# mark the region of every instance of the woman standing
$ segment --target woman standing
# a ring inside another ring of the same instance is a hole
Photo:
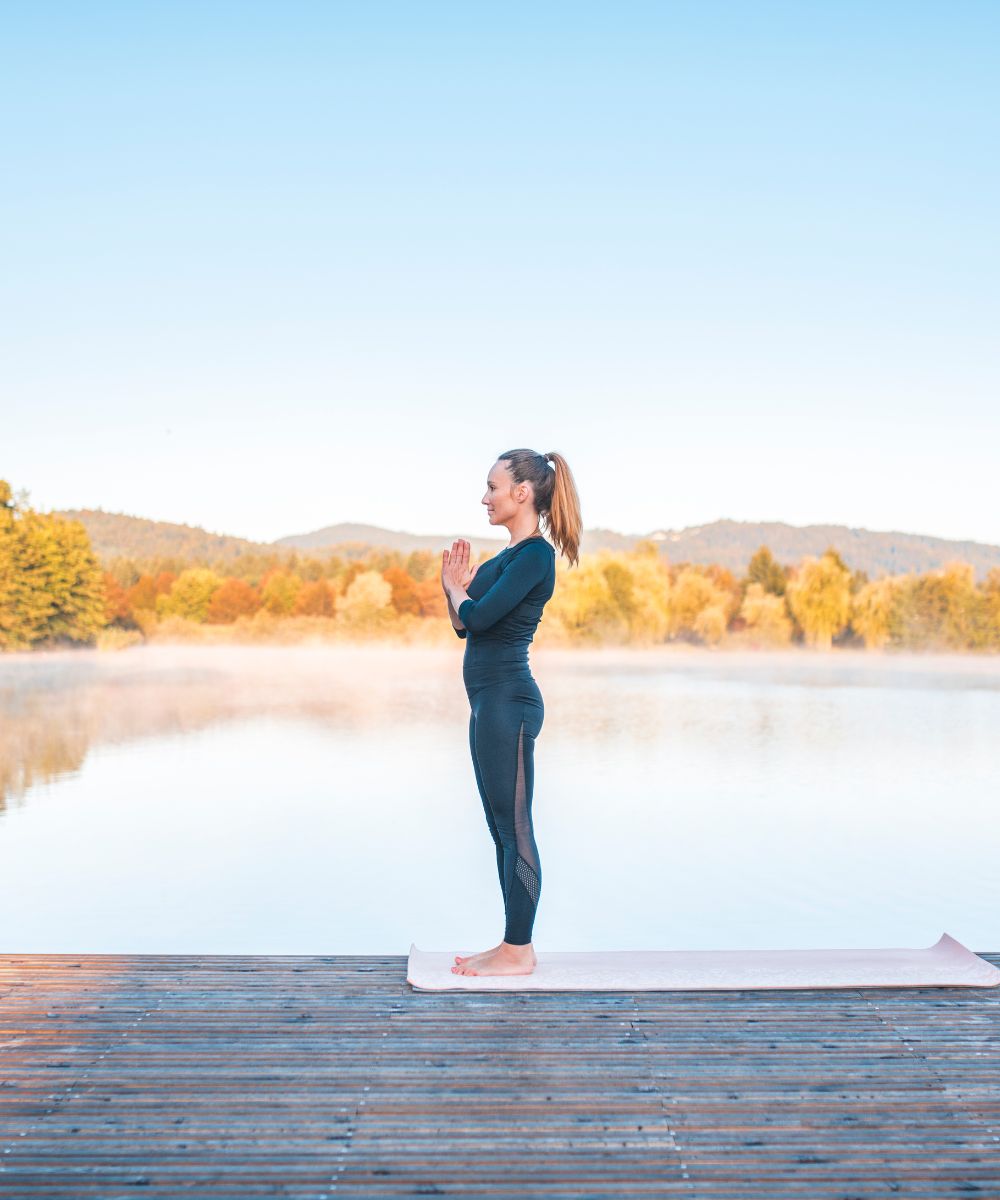
[[[495,557],[469,568],[470,543],[460,539],[443,552],[442,583],[456,635],[466,640],[462,674],[470,704],[469,740],[475,776],[495,848],[505,912],[503,940],[490,950],[457,959],[452,972],[469,975],[529,974],[537,960],[530,940],[541,887],[540,863],[532,825],[534,744],[542,726],[545,706],[529,667],[528,647],[555,584],[555,549],[540,530],[543,519],[554,543],[572,564],[578,563],[581,522],[578,492],[565,458],[554,452],[542,455],[526,448],[501,453],[489,474],[482,503],[487,506],[490,523],[507,528],[511,543]]]

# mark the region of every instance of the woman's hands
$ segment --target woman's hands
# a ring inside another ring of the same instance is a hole
[[[451,551],[443,550],[441,580],[444,593],[449,595],[449,586],[465,591],[478,570],[479,563],[470,566],[470,543],[463,539],[457,539],[453,544]]]

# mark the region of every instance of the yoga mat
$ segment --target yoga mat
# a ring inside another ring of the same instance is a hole
[[[451,974],[455,954],[469,951],[423,951],[411,943],[406,980],[417,990],[564,991],[714,990],[888,987],[994,987],[1000,985],[1000,969],[973,953],[945,932],[935,944],[926,948],[675,951],[620,950],[587,952],[537,951],[537,965],[531,974],[514,976],[472,976]]]

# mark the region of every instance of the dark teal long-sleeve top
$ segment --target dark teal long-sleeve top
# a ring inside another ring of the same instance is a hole
[[[481,565],[467,588],[468,598],[459,605],[457,613],[465,628],[455,630],[458,637],[466,639],[463,674],[467,686],[481,686],[521,675],[529,675],[528,650],[546,603],[554,592],[556,573],[554,547],[541,535],[533,535],[502,551]]]

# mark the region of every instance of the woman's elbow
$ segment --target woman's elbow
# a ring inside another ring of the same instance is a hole
[[[475,602],[470,599],[463,602],[458,611],[458,615],[468,632],[477,633],[488,627],[488,623],[484,622],[477,613]]]

